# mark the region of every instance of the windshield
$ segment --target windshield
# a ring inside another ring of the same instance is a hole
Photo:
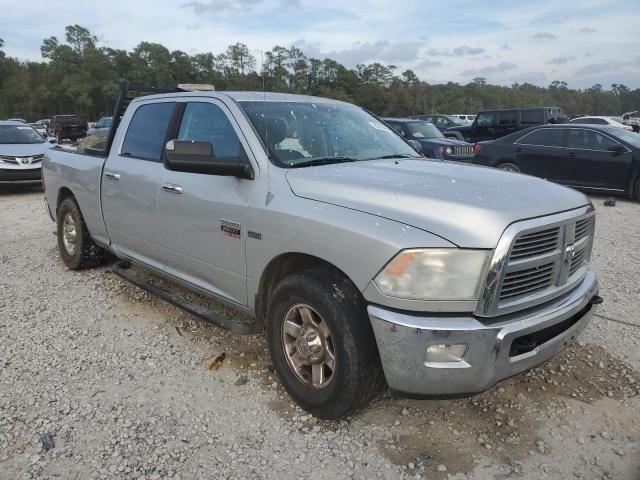
[[[466,125],[464,121],[461,119],[455,116],[448,116],[444,117],[446,118],[453,123],[457,125],[461,125],[462,126]]]
[[[440,138],[444,138],[444,135],[432,124],[428,122],[411,122],[406,124],[414,139],[423,139]]]
[[[640,148],[640,135],[634,132],[630,132],[620,128],[613,129],[609,130],[608,129],[608,133],[614,134],[614,136],[636,148]]]
[[[397,157],[419,157],[415,150],[385,125],[362,109],[351,105],[304,102],[239,102],[268,149],[269,156],[280,166],[288,167],[316,165],[341,161],[359,161]]]
[[[44,143],[44,138],[30,126],[26,125],[25,126],[17,125],[0,125],[0,144],[33,144]]]

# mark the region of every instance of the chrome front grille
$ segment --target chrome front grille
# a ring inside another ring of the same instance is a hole
[[[506,230],[495,251],[487,277],[486,286],[478,304],[477,315],[489,317],[501,315],[540,304],[557,297],[568,291],[578,284],[586,274],[592,248],[595,219],[592,205],[577,210],[513,224]]]
[[[507,273],[504,277],[500,294],[500,300],[511,298],[541,290],[550,286],[553,280],[553,276],[554,272],[553,263],[549,263],[544,265]]]
[[[453,149],[453,155],[462,157],[473,156],[473,147],[474,146],[471,145],[467,146],[455,146]]]
[[[12,164],[20,165],[25,164],[27,165],[32,164],[36,164],[42,161],[44,154],[38,154],[40,155],[26,156],[14,156],[0,155],[0,160],[7,163]]]
[[[550,229],[523,235],[516,240],[512,249],[510,259],[515,260],[526,259],[551,252],[558,248],[560,231],[560,227],[555,227]]]

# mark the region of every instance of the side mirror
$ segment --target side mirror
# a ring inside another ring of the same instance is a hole
[[[620,145],[613,145],[607,148],[608,151],[615,155],[619,155],[625,153],[627,150],[624,146]]]
[[[246,179],[254,180],[254,173],[248,161],[242,158],[238,157],[231,158],[227,157],[215,157],[213,145],[209,142],[184,140],[170,140],[165,147],[165,156],[164,164],[167,169],[173,171],[223,176],[231,176]]]
[[[422,153],[422,146],[420,142],[416,140],[411,139],[406,141],[417,151],[415,152]]]

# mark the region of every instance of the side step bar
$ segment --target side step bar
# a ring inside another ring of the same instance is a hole
[[[115,263],[110,270],[115,274],[147,292],[187,312],[219,327],[241,335],[249,335],[259,333],[261,330],[255,322],[249,323],[238,322],[220,315],[215,315],[209,310],[176,294],[162,288],[151,283],[142,277],[129,271],[129,265],[127,262]]]

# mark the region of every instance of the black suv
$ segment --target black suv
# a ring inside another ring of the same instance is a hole
[[[473,143],[496,139],[523,129],[537,125],[565,123],[567,119],[560,107],[538,107],[532,108],[489,110],[479,112],[474,121],[471,125],[451,127],[444,131],[444,135]]]

